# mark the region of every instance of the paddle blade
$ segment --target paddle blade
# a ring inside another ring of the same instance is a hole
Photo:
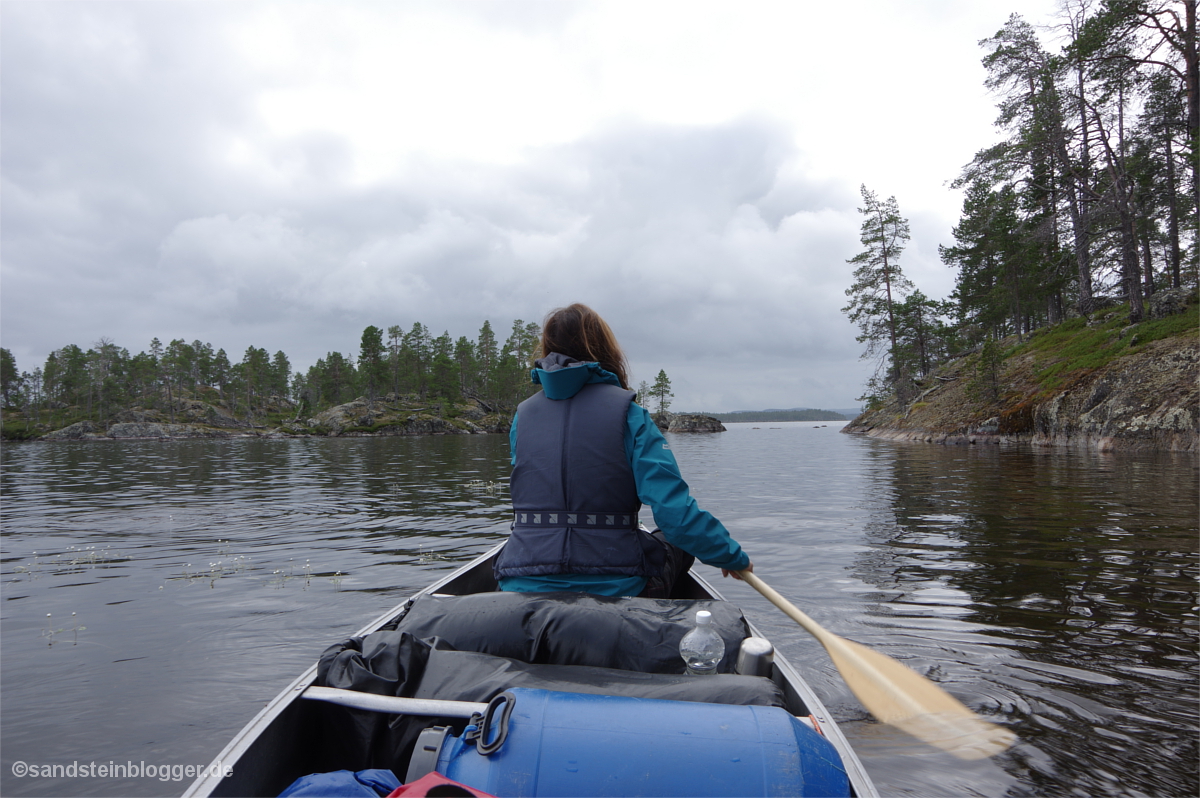
[[[842,677],[867,710],[880,721],[897,727],[919,739],[963,759],[979,759],[999,754],[1011,746],[1017,738],[1011,731],[984,720],[936,684],[895,659],[862,645],[826,632],[821,640]]]
[[[750,571],[740,571],[738,575],[818,640],[825,648],[844,680],[865,707],[880,721],[900,728],[918,738],[964,759],[979,759],[1001,753],[1014,743],[1017,737],[1008,730],[983,720],[933,682],[892,658],[827,631]]]

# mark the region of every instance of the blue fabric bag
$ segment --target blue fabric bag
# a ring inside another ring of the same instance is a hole
[[[333,772],[312,774],[298,778],[278,798],[323,798],[327,796],[333,798],[378,798],[389,794],[402,785],[392,771],[385,769],[368,769],[355,772],[341,770]]]

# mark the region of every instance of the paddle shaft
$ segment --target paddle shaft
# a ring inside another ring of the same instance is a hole
[[[737,573],[741,578],[816,638],[824,643],[824,638],[830,634],[808,616],[750,571],[746,570]]]
[[[964,759],[975,759],[998,754],[1013,744],[1017,738],[1011,731],[983,720],[938,685],[887,655],[827,631],[748,570],[737,572],[740,577],[817,639],[823,646],[846,683],[866,708],[880,721],[894,725],[933,745]]]
[[[854,653],[847,648],[848,641],[826,630],[750,571],[740,571],[739,576],[812,635],[823,645],[840,670],[845,657]],[[879,671],[872,663],[859,658],[855,663],[855,672],[868,679],[885,690],[892,688],[887,676]],[[909,713],[920,714],[923,710],[922,704],[902,691],[894,691],[892,699]],[[896,666],[907,668],[897,661]]]

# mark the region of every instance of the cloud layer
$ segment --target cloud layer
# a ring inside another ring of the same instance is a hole
[[[858,238],[857,185],[864,180],[883,194],[902,192],[832,165],[829,132],[810,135],[772,76],[730,72],[747,95],[780,99],[737,106],[739,85],[728,85],[657,4],[647,6],[645,26],[631,34],[608,4],[386,4],[5,3],[0,67],[2,336],[24,370],[32,369],[55,347],[107,337],[137,352],[153,337],[208,340],[236,357],[248,346],[282,349],[302,368],[332,349],[353,354],[363,326],[422,323],[472,338],[485,318],[503,335],[512,319],[539,320],[551,307],[582,300],[605,314],[628,350],[638,380],[665,369],[676,383],[676,407],[716,410],[853,404],[868,370],[841,309]],[[915,231],[905,267],[928,294],[944,295],[953,282],[935,255],[953,220],[945,205],[907,207]],[[828,106],[820,114],[857,138],[863,120]],[[731,19],[726,35],[751,59],[750,28]],[[721,36],[715,16],[690,35]],[[681,66],[710,75],[708,83],[688,79]],[[936,183],[954,176],[942,161]]]

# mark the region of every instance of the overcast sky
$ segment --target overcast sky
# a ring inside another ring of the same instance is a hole
[[[154,338],[208,341],[237,361],[248,346],[284,351],[301,370],[332,349],[355,356],[363,327],[423,324],[473,339],[486,318],[503,341],[514,319],[539,322],[549,309],[578,300],[608,318],[631,359],[635,383],[667,370],[681,411],[854,406],[870,369],[842,312],[860,235],[859,184],[897,200],[914,233],[900,266],[925,293],[941,299],[953,289],[953,274],[936,256],[958,218],[962,196],[947,186],[974,153],[997,138],[978,45],[1016,12],[1037,25],[1050,21],[1056,0],[860,0],[856,2],[346,2],[2,2],[0,11],[0,340],[29,371],[56,348],[108,338],[136,354]]]

